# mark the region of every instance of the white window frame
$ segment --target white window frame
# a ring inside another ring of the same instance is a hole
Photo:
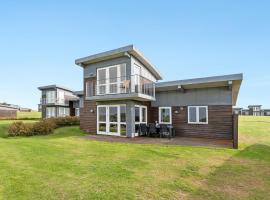
[[[97,90],[97,95],[115,94],[117,94],[121,93],[121,87],[120,87],[123,82],[121,75],[121,65],[124,65],[125,71],[124,77],[125,76],[126,78],[126,72],[127,68],[126,67],[126,63],[121,63],[123,64],[119,64],[105,67],[97,69],[97,82],[96,86]],[[116,82],[110,83],[110,77],[109,79],[110,73],[109,75],[110,68],[114,68],[115,66],[117,69],[117,76],[114,78],[118,80]],[[105,83],[100,84],[99,81],[99,73],[101,70],[105,70]],[[114,85],[116,84],[117,86],[117,91],[115,92],[110,92],[110,85]],[[104,94],[100,94],[99,89],[100,86],[105,86],[105,92]]]
[[[159,124],[172,124],[172,111],[171,107],[159,107]],[[168,122],[161,122],[161,110],[164,109],[169,109],[170,117],[170,121]]]
[[[126,125],[126,122],[121,122],[120,119],[120,107],[123,106],[127,107],[126,106],[125,104],[118,104],[114,105],[98,105],[97,108],[97,134],[110,135],[121,136],[121,125]],[[111,107],[117,107],[117,122],[110,122],[109,115],[109,108]],[[99,121],[99,108],[101,107],[105,107],[106,111],[106,121]],[[117,124],[117,129],[118,129],[116,133],[110,132],[109,133],[109,128],[110,124]],[[99,131],[99,123],[105,123],[106,127],[106,131]]]
[[[56,117],[56,108],[54,107],[46,107],[46,118]],[[52,112],[53,111],[55,112]]]
[[[56,91],[54,90],[50,90],[46,91],[46,103],[50,104],[51,103],[56,103]]]
[[[134,118],[135,124],[135,126],[141,124],[147,124],[148,119],[147,121],[148,114],[147,113],[148,111],[147,106],[139,105],[135,105],[135,109],[136,107],[139,108],[139,122],[136,122]],[[145,108],[146,112],[146,114],[145,119],[146,119],[144,123],[142,120],[142,108]],[[134,132],[136,133],[133,135],[138,136],[138,133]]]
[[[208,106],[188,106],[188,124],[208,124]],[[199,122],[199,108],[206,108],[206,122]],[[190,116],[189,118],[190,114],[190,108],[196,108],[196,122],[191,122],[190,120]]]

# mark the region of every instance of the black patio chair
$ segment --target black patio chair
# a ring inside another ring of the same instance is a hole
[[[159,134],[157,130],[156,125],[153,123],[149,123],[148,135],[151,136],[157,137]]]
[[[171,139],[171,134],[169,129],[167,125],[165,124],[161,124],[160,127],[160,137],[166,136],[167,137]]]
[[[146,124],[140,124],[140,132],[139,130],[140,136],[147,136],[148,130],[148,128]]]

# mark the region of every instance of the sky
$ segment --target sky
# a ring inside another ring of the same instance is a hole
[[[165,81],[195,78],[236,73],[243,73],[244,77],[237,102],[237,106],[245,107],[250,104],[258,104],[270,109],[270,1],[228,0],[198,1],[146,0],[128,1],[124,0],[104,1],[100,0],[92,1],[27,1],[17,1],[2,1],[0,5],[0,102],[6,102],[36,109],[41,95],[37,87],[52,84],[59,84],[75,90],[82,90],[83,74],[82,68],[74,64],[75,59],[98,53],[131,44],[135,45],[161,72]]]

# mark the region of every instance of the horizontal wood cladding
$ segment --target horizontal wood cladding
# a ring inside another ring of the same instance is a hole
[[[97,109],[96,102],[94,101],[90,101],[86,100],[85,102],[84,100],[84,106],[80,111],[80,128],[84,131],[90,133],[96,133],[97,131],[97,116],[96,118]],[[90,110],[93,110],[93,112],[90,112]]]
[[[213,138],[228,139],[232,139],[233,122],[232,121],[232,106],[225,105],[225,106],[222,105],[218,106],[208,106],[208,124],[188,124],[188,112],[186,106],[182,107],[183,109],[181,111],[180,106],[172,106],[172,125],[174,126],[177,136],[194,137]],[[153,122],[158,121],[158,107],[150,107],[149,118],[149,122]],[[180,112],[177,115],[175,112],[173,112],[177,110]]]
[[[85,92],[84,93],[84,104],[83,108],[80,109],[80,126],[81,130],[82,130],[89,133],[96,133],[97,131],[97,106],[95,101],[93,101],[85,100]],[[93,78],[85,78],[84,81],[84,91],[87,91],[86,90],[86,82],[94,82],[96,79],[96,77],[91,77]],[[90,110],[93,110],[93,112],[90,112]]]

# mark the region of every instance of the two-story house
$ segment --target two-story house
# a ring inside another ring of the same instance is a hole
[[[39,108],[42,112],[42,118],[58,117],[67,116],[79,116],[80,114],[80,107],[82,107],[82,101],[83,93],[84,92],[80,91],[75,92],[67,88],[61,86],[55,85],[47,85],[49,86],[44,86],[37,88],[42,91],[41,92],[41,97],[40,101]]]
[[[80,112],[81,129],[87,132],[108,135],[134,137],[138,135],[138,130],[139,124],[148,123],[170,124],[174,126],[177,135],[182,136],[217,138],[232,139],[232,135],[233,123],[232,119],[233,111],[232,107],[236,104],[239,90],[242,80],[242,74],[237,74],[164,82],[157,82],[163,78],[157,68],[138,50],[132,45],[97,54],[78,59],[74,62],[82,67],[84,76],[84,105]]]
[[[262,116],[263,114],[262,108],[261,110],[262,105],[249,105],[248,107],[249,111],[249,115],[258,116]]]

